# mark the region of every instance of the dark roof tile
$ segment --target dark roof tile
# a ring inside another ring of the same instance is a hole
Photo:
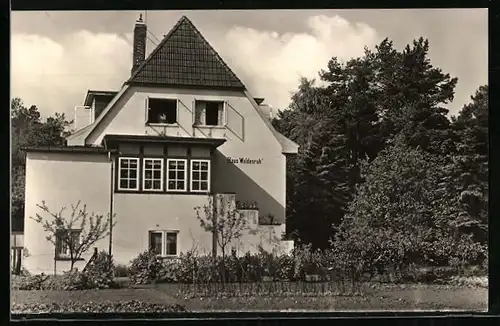
[[[140,65],[127,82],[131,84],[153,84],[179,86],[226,88],[244,89],[245,87],[241,81],[227,65],[187,17],[183,16],[144,62]]]

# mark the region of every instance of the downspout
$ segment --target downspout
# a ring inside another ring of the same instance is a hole
[[[110,223],[109,244],[109,252],[108,252],[110,259],[109,263],[111,268],[112,256],[112,244],[113,224],[113,220],[114,188],[114,161],[110,151],[108,151],[108,157],[110,161],[110,173],[111,171],[110,180],[110,205],[109,209],[110,219]]]
[[[218,231],[216,226],[217,224],[217,218],[218,206],[217,199],[218,201],[217,194],[212,194],[213,201],[212,214],[213,214],[212,219],[213,226],[212,243],[212,255],[214,259],[217,257],[218,235]]]

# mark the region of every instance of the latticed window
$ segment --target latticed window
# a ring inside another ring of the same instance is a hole
[[[210,189],[210,160],[191,160],[191,191],[196,192],[208,192]]]
[[[143,158],[143,190],[158,191],[163,191],[163,159]]]
[[[139,162],[139,158],[133,158],[119,157],[119,171],[118,190],[138,190],[139,188],[138,176]]]
[[[167,159],[167,178],[168,176],[167,185],[167,191],[187,191],[187,160],[183,159]]]

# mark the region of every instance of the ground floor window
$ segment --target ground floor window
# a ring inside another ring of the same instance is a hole
[[[71,251],[70,246],[74,250],[79,245],[80,239],[81,230],[62,230],[56,233],[56,258],[65,258],[70,257],[70,253]]]
[[[158,255],[163,256],[177,256],[178,254],[177,250],[178,246],[177,242],[178,240],[178,231],[149,231],[149,248]]]

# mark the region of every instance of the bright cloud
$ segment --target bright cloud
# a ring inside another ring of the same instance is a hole
[[[223,34],[216,35],[208,40],[240,77],[256,97],[265,97],[267,102],[277,109],[288,106],[291,92],[295,90],[300,76],[315,78],[319,70],[325,68],[329,59],[334,56],[344,59],[362,55],[365,46],[371,47],[379,40],[376,31],[364,24],[352,24],[338,16],[312,16],[307,22],[308,31],[303,33],[293,33],[279,34],[273,31],[263,31],[235,26]],[[12,75],[11,79],[12,96],[21,97],[27,105],[36,104],[44,116],[63,111],[72,118],[74,106],[82,104],[87,89],[118,90],[130,73],[132,50],[131,34],[121,36],[114,34],[93,34],[87,31],[80,31],[58,42],[39,35],[13,34],[12,39]]]

